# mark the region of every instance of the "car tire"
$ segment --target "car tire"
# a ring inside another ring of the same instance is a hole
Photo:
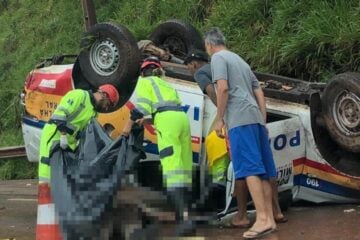
[[[101,23],[93,26],[83,37],[80,44],[81,50],[79,58],[80,67],[85,78],[95,89],[104,84],[112,84],[117,88],[120,94],[120,101],[116,109],[126,103],[134,90],[139,73],[140,53],[135,39],[131,33],[126,27],[112,23]]]
[[[88,82],[84,76],[82,71],[80,67],[79,58],[77,58],[73,66],[72,73],[72,77],[74,85],[76,89],[90,90],[93,89],[93,86]]]
[[[168,49],[170,53],[174,55],[179,58],[184,59],[188,53],[195,49],[203,50],[204,52],[205,48],[203,39],[201,35],[197,30],[197,29],[190,24],[176,19],[172,19],[174,20],[169,20],[157,26],[151,34],[150,39],[157,47],[164,49]]]
[[[321,155],[333,168],[342,173],[352,176],[356,177],[360,177],[360,166],[358,160],[360,157],[360,153],[354,153],[346,150],[340,147],[338,143],[334,141],[334,140],[326,126],[323,116],[322,111],[322,104],[320,94],[319,92],[312,94],[310,98],[311,127],[315,143],[318,150]]]
[[[326,87],[322,97],[322,104],[323,118],[330,135],[335,142],[344,149],[351,152],[360,153],[360,73],[348,72],[334,76]]]

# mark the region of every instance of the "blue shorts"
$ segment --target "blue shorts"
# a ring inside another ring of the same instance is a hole
[[[236,179],[243,179],[249,176],[258,176],[262,179],[266,179],[267,180],[272,177],[276,177],[276,170],[273,157],[270,146],[266,128],[260,124],[251,124],[233,128],[228,131],[232,161]]]

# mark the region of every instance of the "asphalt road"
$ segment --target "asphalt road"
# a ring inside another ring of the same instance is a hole
[[[278,225],[279,231],[261,239],[272,240],[360,240],[360,204],[356,205],[352,204],[342,205],[318,205],[302,203],[290,208],[286,215],[290,222]],[[37,188],[35,180],[20,180],[16,181],[0,181],[0,240],[7,239],[26,240],[35,239],[36,209],[36,196]],[[228,229],[211,226],[199,226],[197,229],[197,236],[202,236],[206,239],[213,240],[219,240],[242,239],[243,229]]]

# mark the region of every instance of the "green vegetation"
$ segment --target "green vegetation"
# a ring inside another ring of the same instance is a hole
[[[33,178],[37,177],[37,164],[28,162],[26,159],[22,158],[17,158],[19,159],[0,160],[0,180],[5,179],[20,179]],[[19,145],[23,144],[21,128],[15,129],[11,128],[1,132],[0,138],[0,142],[2,146],[8,146]]]
[[[19,159],[5,160],[0,161],[0,180],[21,179],[25,179],[36,178],[37,176],[37,163],[31,163],[26,160],[27,159],[20,158]]]
[[[231,0],[217,5],[214,9],[207,26],[218,25],[224,30],[232,48],[246,59],[255,68],[261,71],[268,72],[314,81],[326,81],[334,74],[347,71],[360,71],[360,1],[323,0],[319,1],[303,0],[267,0],[241,1]]]
[[[257,70],[313,81],[327,81],[335,74],[347,71],[360,71],[360,2],[356,0],[246,0],[241,1],[235,0],[220,1],[212,0],[95,0],[98,22],[111,21],[120,23],[128,27],[138,39],[146,39],[158,24],[168,19],[175,18],[189,21],[203,33],[212,26],[219,26],[225,33],[230,48],[239,54]],[[51,0],[0,0],[0,102],[0,146],[21,144],[19,95],[22,89],[25,77],[42,58],[58,54],[78,53],[80,41],[83,31],[82,11],[80,1],[66,0],[59,1]],[[17,177],[17,174],[7,174],[8,170],[2,171],[3,167],[11,169],[8,162],[0,165],[0,178]],[[31,169],[21,164],[19,168]]]

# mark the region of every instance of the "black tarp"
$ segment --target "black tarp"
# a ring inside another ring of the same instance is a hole
[[[111,215],[117,191],[120,187],[121,179],[125,174],[135,168],[140,159],[145,157],[142,147],[143,137],[143,128],[134,129],[128,138],[123,136],[120,137],[114,141],[109,137],[96,120],[93,118],[80,138],[79,146],[75,152],[65,151],[58,148],[51,154],[50,162],[51,170],[51,190],[64,239],[99,239],[102,231],[112,226],[107,226],[107,222],[111,219]]]

